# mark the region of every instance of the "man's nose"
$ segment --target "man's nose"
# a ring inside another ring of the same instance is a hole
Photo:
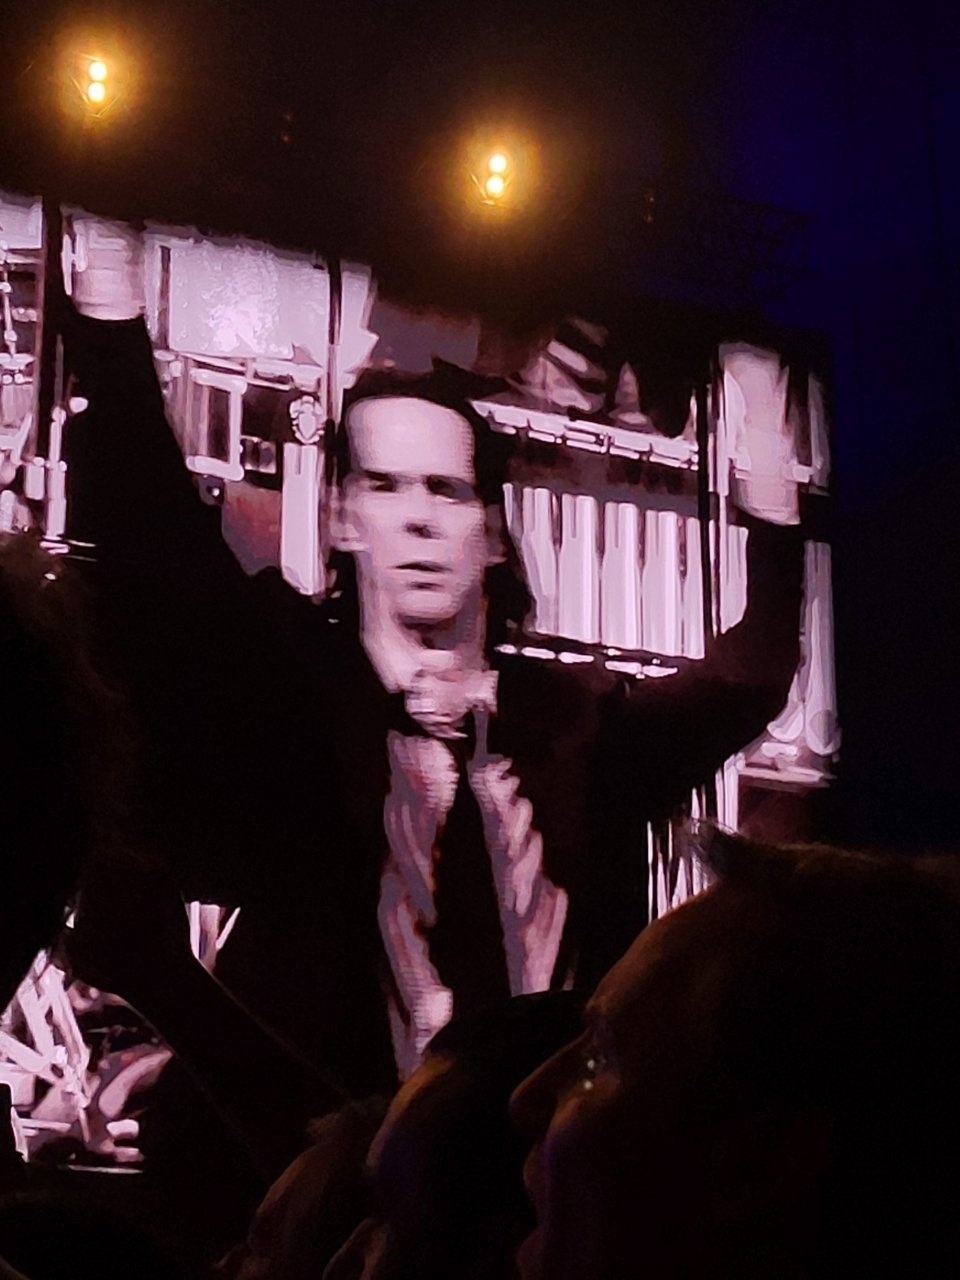
[[[440,537],[441,531],[437,516],[437,508],[436,499],[424,488],[418,488],[410,493],[405,515],[404,528],[407,533],[424,538],[435,538]]]
[[[440,536],[440,531],[436,524],[427,518],[415,518],[411,516],[405,523],[405,532],[421,538],[436,538]]]

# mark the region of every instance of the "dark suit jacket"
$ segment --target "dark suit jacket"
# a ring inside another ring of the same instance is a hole
[[[98,544],[96,578],[104,655],[129,695],[142,738],[134,812],[137,834],[165,859],[188,894],[244,907],[235,935],[221,957],[220,975],[263,1017],[357,1092],[392,1080],[392,1060],[380,983],[385,959],[375,919],[384,852],[383,806],[389,783],[386,749],[389,701],[352,628],[287,587],[277,571],[245,576],[220,536],[217,512],[201,504],[165,418],[148,336],[141,322],[110,324],[77,319],[67,355],[91,406],[69,429],[70,533]],[[659,680],[620,679],[601,667],[566,666],[495,653],[499,709],[490,729],[490,749],[510,757],[544,840],[546,871],[571,899],[561,962],[573,965],[579,983],[592,984],[626,948],[647,920],[646,820],[666,815],[729,756],[757,736],[783,705],[797,663],[802,556],[799,531],[750,522],[748,604],[743,620],[711,644],[706,658]]]

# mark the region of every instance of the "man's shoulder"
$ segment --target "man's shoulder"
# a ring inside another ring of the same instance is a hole
[[[540,647],[532,642],[522,647],[504,645],[495,650],[491,658],[491,666],[508,679],[535,683],[544,687],[592,690],[602,693],[611,689],[619,682],[616,674],[607,669],[601,657],[594,655],[572,655],[554,648]]]

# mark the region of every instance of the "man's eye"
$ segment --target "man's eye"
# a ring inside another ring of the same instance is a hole
[[[469,484],[444,477],[430,477],[427,482],[428,491],[433,495],[453,501],[465,502],[470,500],[473,496],[473,490]]]
[[[369,480],[369,486],[371,491],[377,493],[391,493],[396,491],[396,483],[392,478],[387,477]]]

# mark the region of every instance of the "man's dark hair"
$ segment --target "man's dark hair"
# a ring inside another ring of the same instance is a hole
[[[360,401],[379,398],[420,399],[449,409],[464,419],[471,428],[474,444],[474,465],[477,493],[485,505],[502,505],[511,449],[510,438],[493,430],[472,405],[465,390],[467,373],[438,361],[430,373],[410,375],[388,370],[369,370],[360,375],[355,384],[344,396],[342,420],[333,437],[332,464],[332,479],[340,485],[352,471],[353,461],[350,451],[349,434],[346,428],[351,408]]]
[[[698,1085],[698,1103],[707,1113],[818,1108],[830,1118],[831,1171],[820,1196],[821,1243],[826,1256],[817,1259],[815,1274],[873,1274],[869,1258],[918,1275],[939,1275],[942,1261],[955,1273],[960,1261],[957,1198],[960,1193],[960,1035],[960,899],[955,858],[936,861],[842,851],[823,846],[775,847],[714,831],[703,842],[703,857],[725,886],[761,904],[762,939],[728,985],[709,1078]]]
[[[344,395],[342,418],[335,431],[328,436],[327,481],[341,486],[353,469],[348,428],[350,410],[359,402],[374,399],[420,399],[450,409],[466,421],[473,434],[476,493],[485,506],[504,508],[503,487],[507,480],[512,447],[510,438],[493,430],[471,404],[466,389],[470,374],[437,361],[431,373],[410,375],[387,370],[369,370],[361,374],[354,386]],[[506,560],[487,569],[484,586],[488,601],[487,650],[507,641],[523,626],[533,604],[518,552],[512,541],[504,517],[502,531]],[[337,551],[329,558],[339,592],[348,613],[357,600],[353,557]]]

